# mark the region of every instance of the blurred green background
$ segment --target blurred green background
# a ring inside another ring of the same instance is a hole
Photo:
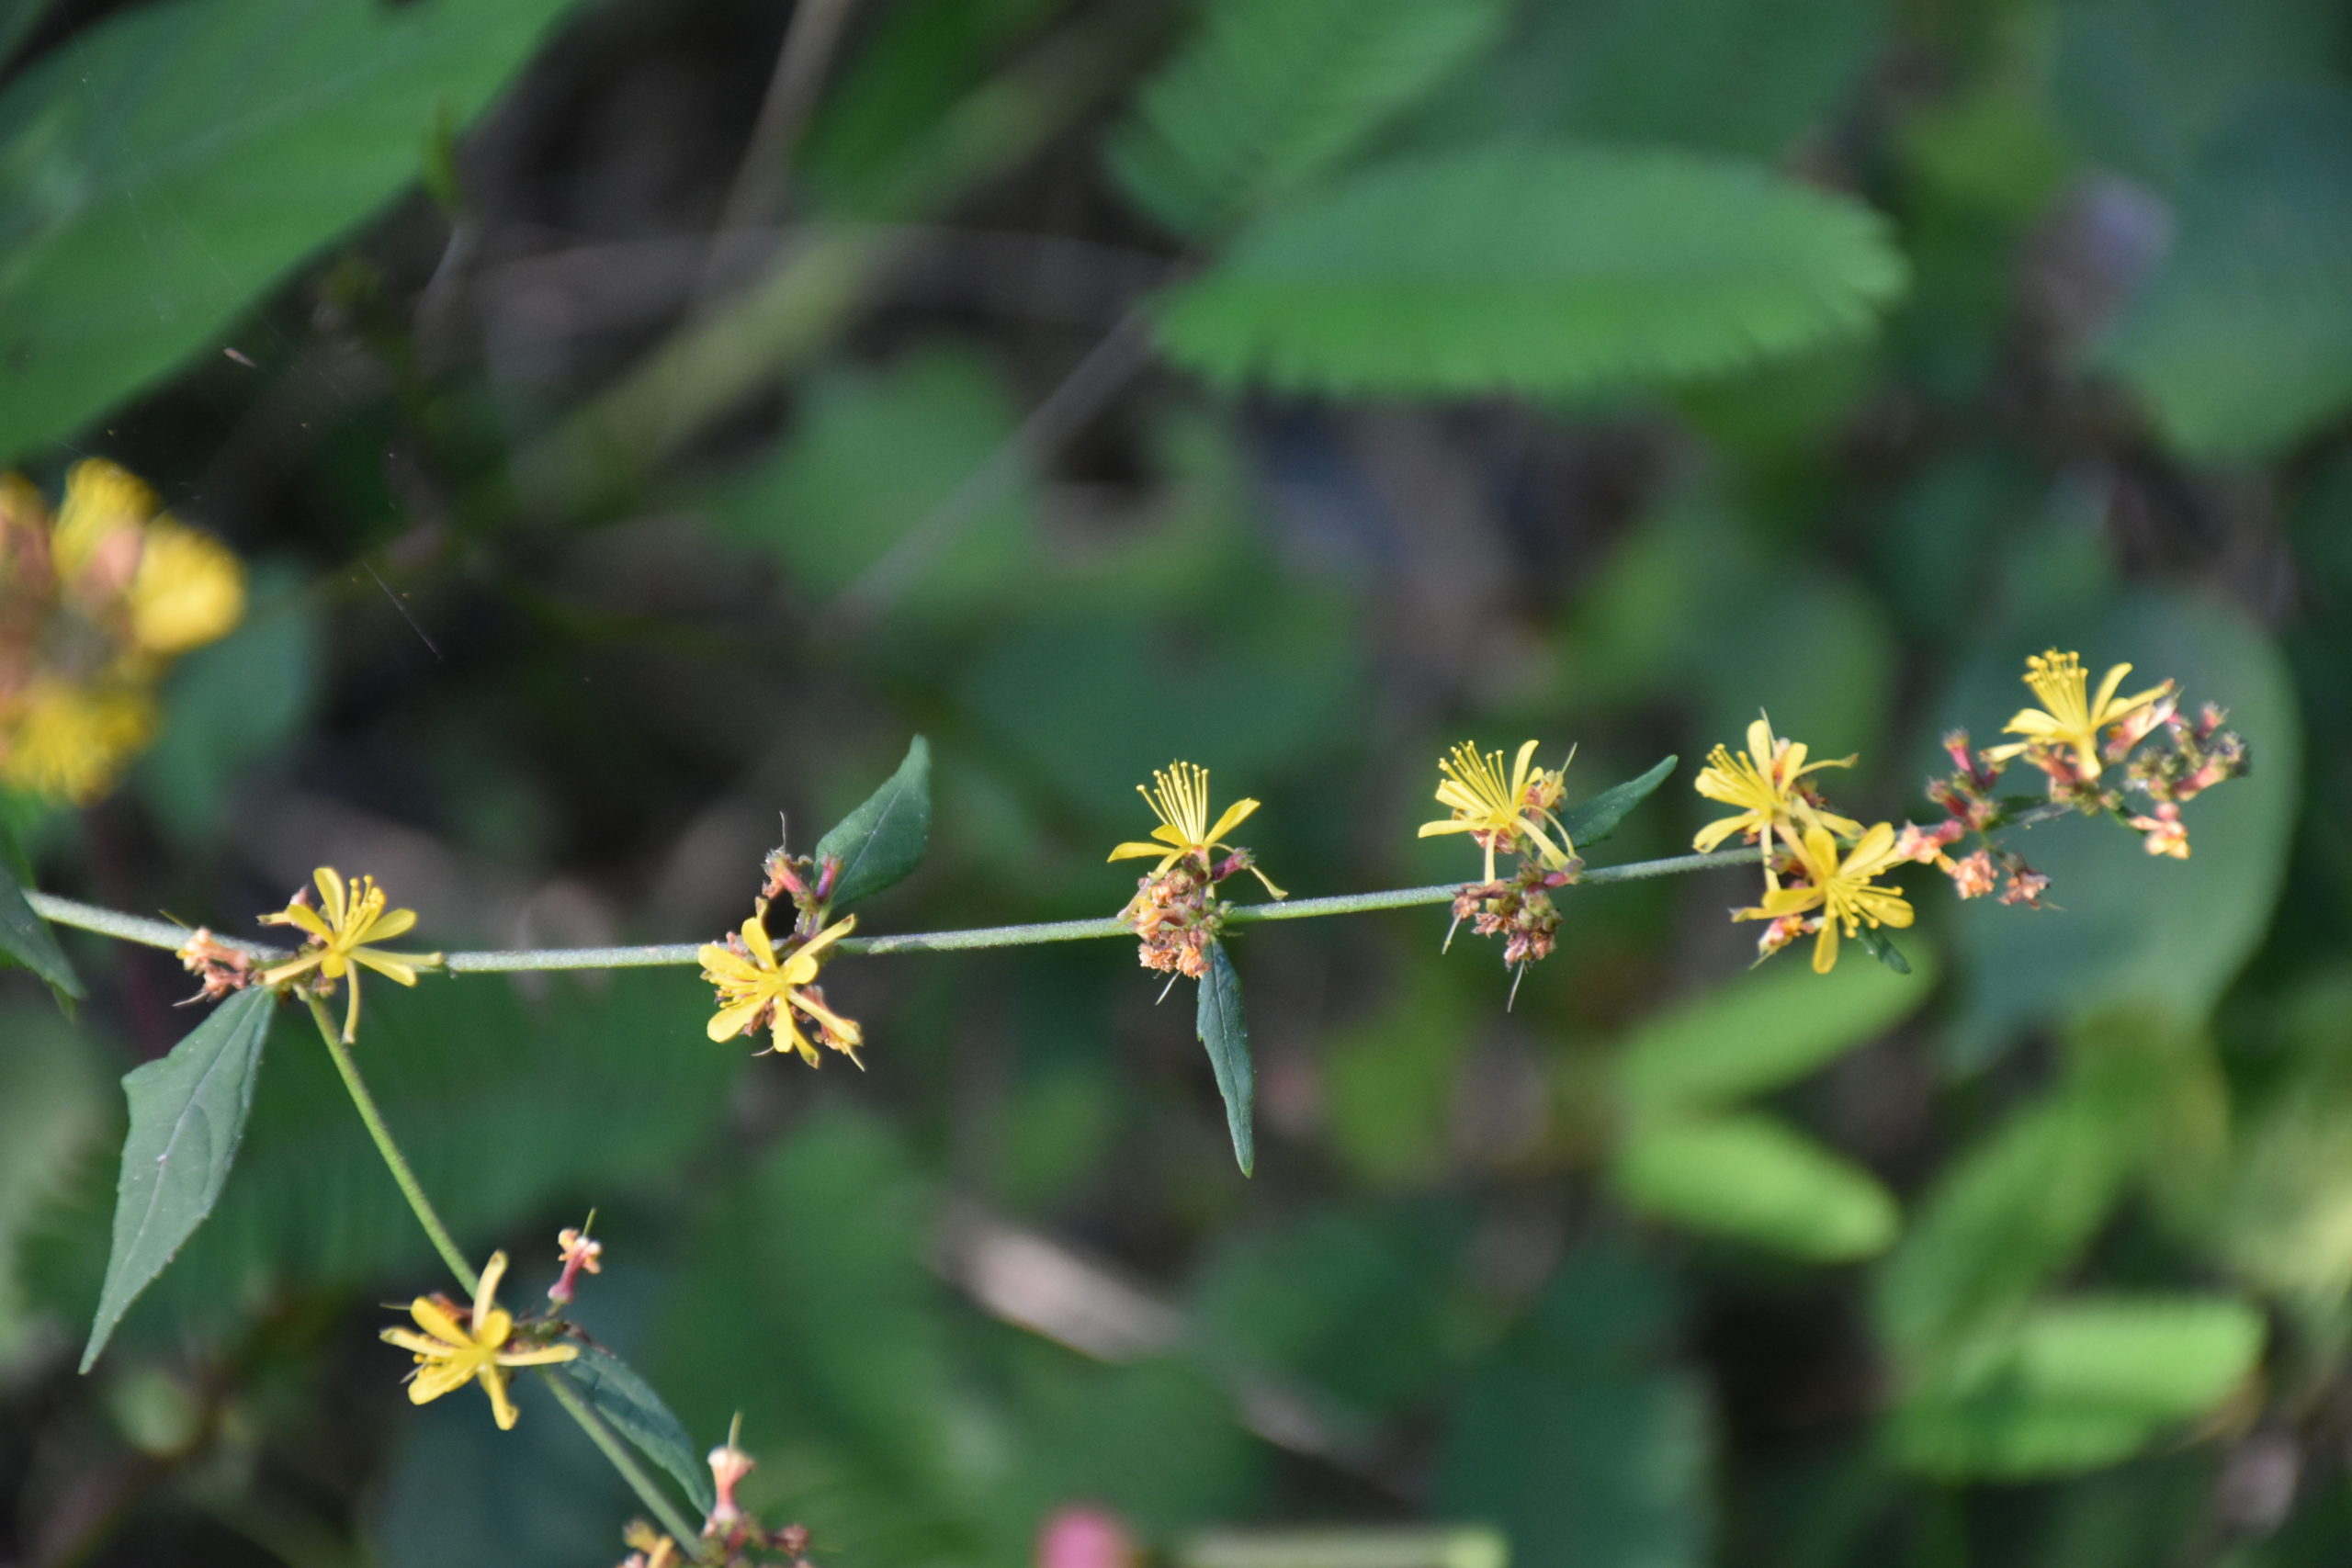
[[[1675,853],[1704,817],[1688,779],[1754,715],[1858,767],[1835,797],[1865,818],[1915,816],[1944,728],[1990,737],[2022,699],[2020,659],[2054,642],[2230,706],[2256,772],[2190,807],[2194,859],[2151,862],[2126,833],[2060,822],[2023,841],[2060,909],[1962,906],[1917,871],[1914,973],[1749,965],[1746,872],[1566,893],[1561,946],[1504,1011],[1505,971],[1433,910],[1251,929],[1236,942],[1260,1061],[1258,1175],[1238,1177],[1190,1013],[1114,943],[842,963],[827,991],[867,1030],[865,1074],[711,1045],[690,973],[373,987],[361,1051],[391,1120],[469,1249],[511,1248],[517,1301],[554,1276],[553,1232],[595,1205],[608,1258],[580,1310],[714,1444],[740,1409],[761,1505],[808,1522],[838,1568],[1023,1564],[1054,1507],[1105,1505],[1170,1563],[1207,1528],[1490,1522],[1524,1568],[2335,1565],[2351,1555],[2352,807],[2352,18],[2333,0],[0,0],[0,455],[51,491],[78,455],[112,457],[254,563],[247,624],[173,672],[165,729],[119,794],[84,813],[8,804],[43,888],[241,932],[323,862],[376,874],[440,946],[695,941],[741,920],[782,815],[803,847],[929,735],[938,819],[929,863],[861,913],[870,931],[1109,914],[1133,886],[1102,854],[1145,826],[1131,786],[1174,756],[1267,803],[1247,835],[1277,881],[1310,896],[1464,876],[1463,845],[1414,840],[1445,744],[1577,746],[1572,800],[1679,752],[1683,769],[1594,859]],[[509,1436],[470,1398],[410,1410],[377,1308],[440,1281],[319,1051],[281,1026],[222,1206],[85,1379],[73,1366],[104,1268],[126,1072],[189,1027],[169,955],[70,939],[94,996],[69,1021],[23,974],[0,986],[0,1562],[318,1565],[612,1562],[631,1500],[536,1389]]]

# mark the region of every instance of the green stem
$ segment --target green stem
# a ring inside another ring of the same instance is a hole
[[[176,951],[187,942],[195,930],[169,921],[135,916],[28,889],[26,899],[34,911],[51,922],[95,932],[138,944]],[[223,944],[264,960],[290,957],[287,951],[259,943],[220,937]]]
[[[573,1386],[551,1370],[542,1370],[541,1380],[667,1531],[690,1556],[695,1556],[701,1532],[684,1517],[614,1430]]]
[[[318,997],[306,994],[304,998],[360,1117],[407,1202],[446,1265],[469,1295],[478,1289],[479,1276],[454,1242],[392,1136],[338,1029]]]

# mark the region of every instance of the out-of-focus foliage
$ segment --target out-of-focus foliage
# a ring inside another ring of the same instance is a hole
[[[1521,983],[1442,908],[1233,928],[1199,997],[1158,992],[1123,942],[843,958],[825,995],[865,1026],[864,1072],[709,1043],[692,972],[442,978],[370,991],[358,1060],[464,1249],[514,1258],[504,1300],[534,1301],[588,1209],[607,1251],[577,1305],[614,1371],[597,1397],[673,1472],[743,1422],[748,1503],[810,1524],[828,1568],[1021,1568],[1055,1510],[1111,1509],[1163,1561],[1287,1524],[1497,1526],[1521,1568],[2333,1568],[2352,1540],[2342,1416],[2352,1390],[2352,21],[2330,0],[612,0],[0,1],[0,450],[50,494],[85,456],[119,461],[254,565],[245,623],[170,671],[156,742],[116,795],[82,813],[1,798],[0,1031],[0,1559],[37,1563],[613,1562],[633,1501],[530,1377],[512,1434],[457,1398],[413,1410],[376,1303],[448,1288],[303,1019],[273,1029],[233,1170],[85,1378],[135,1082],[204,1023],[169,955],[46,932],[19,886],[243,934],[322,863],[370,871],[423,916],[420,947],[701,942],[741,925],[771,851],[863,845],[857,934],[1109,915],[1136,886],[1103,853],[1150,825],[1134,787],[1179,757],[1263,804],[1244,837],[1294,896],[1459,881],[1477,864],[1464,840],[1415,840],[1447,745],[1577,747],[1562,812],[1593,867],[1689,852],[1700,761],[1758,716],[1814,748],[1840,810],[1920,822],[1946,731],[1996,745],[2026,655],[2056,646],[2230,708],[2254,772],[2190,803],[2186,862],[2079,818],[2015,833],[2053,908],[1957,901],[1931,866],[1893,872],[1921,909],[1903,976],[1852,947],[1827,978],[1786,953],[1753,973],[1750,870],[1558,889],[1559,951]]]

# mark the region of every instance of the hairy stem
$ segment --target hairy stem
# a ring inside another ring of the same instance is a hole
[[[700,1530],[687,1520],[614,1430],[576,1389],[550,1368],[540,1371],[543,1382],[688,1556],[696,1557]]]
[[[444,1262],[469,1294],[477,1289],[480,1277],[456,1245],[396,1143],[357,1067],[350,1048],[343,1043],[340,1032],[319,997],[305,995],[305,1000],[361,1119],[411,1209]]]

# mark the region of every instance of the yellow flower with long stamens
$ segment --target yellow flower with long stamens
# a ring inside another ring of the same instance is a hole
[[[509,1368],[567,1362],[579,1356],[578,1347],[568,1344],[532,1345],[521,1349],[507,1349],[514,1329],[513,1314],[495,1305],[494,1295],[507,1268],[507,1257],[502,1251],[493,1255],[481,1273],[470,1309],[460,1323],[459,1309],[444,1298],[418,1297],[411,1303],[411,1314],[424,1333],[400,1326],[381,1330],[381,1339],[413,1352],[417,1364],[408,1388],[412,1403],[421,1405],[477,1380],[489,1396],[498,1427],[507,1431],[514,1427],[518,1415],[506,1392]]]
[[[1246,797],[1232,804],[1211,823],[1209,819],[1208,770],[1180,761],[1154,773],[1155,787],[1136,786],[1160,822],[1151,832],[1151,841],[1127,841],[1116,845],[1106,859],[1111,862],[1135,858],[1159,857],[1151,875],[1157,876],[1185,857],[1199,857],[1204,875],[1216,850],[1233,850],[1224,837],[1260,808],[1260,801]],[[1275,899],[1288,897],[1254,864],[1248,867]]]
[[[155,728],[155,705],[145,686],[122,681],[89,685],[41,673],[0,704],[0,783],[82,807],[105,794],[128,759],[147,744]]]
[[[763,924],[765,903],[740,928],[741,952],[728,944],[707,943],[698,951],[705,979],[718,987],[719,1009],[707,1023],[707,1036],[716,1043],[753,1032],[764,1024],[772,1028],[774,1051],[789,1043],[812,1067],[820,1064],[817,1049],[802,1032],[796,1010],[815,1021],[825,1043],[863,1066],[857,1055],[863,1034],[856,1022],[832,1011],[808,990],[818,975],[822,952],[856,927],[854,914],[826,929],[780,960]]]
[[[1548,868],[1559,871],[1576,853],[1567,831],[1552,809],[1564,797],[1564,769],[1548,771],[1532,767],[1540,742],[1532,739],[1522,745],[1507,776],[1500,750],[1481,754],[1471,742],[1459,743],[1438,763],[1442,776],[1433,798],[1452,810],[1449,818],[1420,825],[1419,838],[1466,832],[1485,850],[1485,882],[1494,882],[1496,852],[1518,850],[1521,836],[1529,840]],[[1546,826],[1559,837],[1555,845]]]
[[[1852,766],[1855,757],[1808,761],[1805,744],[1774,736],[1767,715],[1748,726],[1747,754],[1735,757],[1724,744],[1716,745],[1693,785],[1704,797],[1738,808],[1737,814],[1708,824],[1693,838],[1693,848],[1706,853],[1736,832],[1768,840],[1778,830],[1817,822],[1844,836],[1860,834],[1860,823],[1815,807],[1799,791],[1799,781],[1806,774],[1825,768]]]
[[[260,976],[263,985],[276,986],[314,969],[330,981],[348,981],[349,999],[342,1039],[348,1044],[356,1038],[361,1001],[357,965],[371,969],[405,987],[414,987],[419,969],[439,966],[442,954],[390,953],[365,943],[390,940],[407,932],[416,923],[414,910],[387,908],[387,897],[371,875],[362,875],[348,884],[334,867],[318,867],[313,874],[322,907],[313,910],[300,893],[283,910],[260,917],[260,923],[295,926],[311,940],[291,961],[270,967]]]
[[[1806,827],[1795,852],[1808,880],[1804,886],[1768,890],[1760,906],[1736,912],[1735,919],[1777,919],[1819,908],[1823,914],[1812,964],[1816,973],[1828,974],[1836,963],[1840,935],[1854,937],[1860,922],[1903,930],[1912,925],[1915,912],[1897,888],[1872,884],[1871,877],[1897,861],[1894,829],[1889,823],[1878,823],[1864,830],[1852,849],[1842,856],[1829,829],[1817,824]]]
[[[2028,673],[2022,678],[2043,705],[2020,709],[2004,727],[2005,732],[2024,735],[2026,739],[1988,750],[1984,755],[1991,761],[2007,761],[2038,745],[2061,746],[2074,751],[2076,770],[2085,780],[2096,780],[2103,771],[2097,732],[2168,694],[2174,687],[2170,680],[2124,698],[2116,694],[2132,666],[2120,662],[2106,672],[2095,696],[2089,694],[2087,675],[2078,654],[2052,649],[2028,659]]]

